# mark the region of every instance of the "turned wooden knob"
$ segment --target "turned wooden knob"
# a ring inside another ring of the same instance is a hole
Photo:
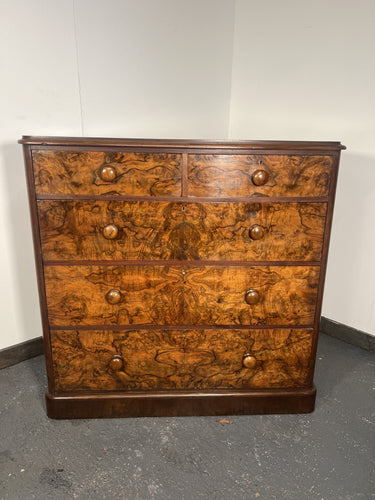
[[[119,228],[114,224],[108,224],[103,228],[102,233],[105,239],[112,240],[117,238],[119,234]]]
[[[251,289],[247,291],[245,295],[245,300],[247,304],[252,305],[256,304],[258,303],[260,299],[260,295],[258,291],[254,289]]]
[[[268,173],[264,170],[256,170],[253,175],[252,178],[253,184],[255,184],[257,186],[261,186],[266,184],[269,178]]]
[[[108,364],[111,370],[112,369],[114,371],[119,371],[123,369],[124,367],[124,361],[121,355],[114,355],[111,359]]]
[[[245,354],[244,355],[242,361],[243,366],[246,368],[250,368],[250,369],[255,367],[257,362],[255,357],[247,353]]]
[[[99,174],[101,179],[102,180],[106,182],[112,182],[116,177],[116,169],[113,167],[109,165],[106,165],[102,167]]]
[[[122,295],[120,291],[116,289],[111,289],[113,290],[108,291],[105,297],[108,303],[114,305],[120,303],[122,299]]]
[[[259,225],[253,225],[249,230],[249,235],[251,239],[255,240],[259,240],[263,238],[265,233],[265,231],[263,227]]]

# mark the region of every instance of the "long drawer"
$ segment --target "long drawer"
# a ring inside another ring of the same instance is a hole
[[[56,201],[44,200],[38,202],[40,230],[44,260],[174,260],[224,260],[319,261],[321,256],[326,209],[326,203],[189,203],[98,201]]]
[[[312,330],[279,329],[275,330],[242,330],[164,331],[160,330],[146,331],[137,330],[124,332],[75,330],[51,332],[51,339],[56,387],[57,392],[103,391],[138,391],[183,390],[289,388],[305,387],[308,379],[309,359],[312,347]]]
[[[46,266],[44,270],[49,319],[51,325],[119,325],[142,324],[165,325],[170,324],[195,325],[312,325],[314,318],[320,267],[314,266],[154,266],[135,266]]]

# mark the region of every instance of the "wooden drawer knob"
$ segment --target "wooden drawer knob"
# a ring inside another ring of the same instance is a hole
[[[265,231],[263,227],[259,225],[253,225],[249,230],[249,235],[251,239],[255,240],[259,240],[263,238],[265,233]]]
[[[250,305],[254,305],[258,303],[260,299],[260,295],[258,291],[254,289],[251,289],[247,291],[245,295],[245,299],[246,303]]]
[[[111,370],[112,369],[114,371],[118,371],[123,370],[124,366],[124,361],[121,355],[114,355],[111,359],[108,364]]]
[[[255,171],[252,177],[253,184],[257,186],[261,186],[266,184],[267,183],[269,178],[268,174],[265,170],[261,170],[261,169]]]
[[[116,173],[116,169],[113,167],[109,165],[106,165],[102,167],[99,174],[101,179],[102,180],[106,182],[110,182],[114,181],[117,175]]]
[[[113,290],[108,291],[105,297],[108,303],[114,305],[120,303],[122,299],[122,295],[120,291],[116,289],[111,289]]]
[[[119,234],[119,227],[114,224],[108,224],[103,228],[102,233],[105,239],[112,240],[117,238]]]
[[[245,354],[244,355],[242,361],[243,366],[250,369],[255,367],[257,363],[256,358],[253,356],[247,353]]]

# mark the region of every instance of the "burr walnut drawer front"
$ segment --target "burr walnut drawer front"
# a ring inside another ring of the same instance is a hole
[[[94,201],[59,201],[43,200],[38,202],[39,222],[44,260],[174,260],[253,260],[320,261],[326,211],[326,203],[210,203]]]
[[[107,194],[139,196],[159,196],[163,195],[176,196],[181,196],[181,154],[120,152],[79,151],[33,151],[33,161],[36,194],[102,195]]]
[[[303,155],[231,155],[189,154],[188,159],[188,192],[190,196],[205,197],[247,197],[251,196],[286,197],[327,197],[329,192],[330,178],[333,161],[331,156]]]
[[[313,323],[320,270],[318,266],[194,266],[134,265],[128,266],[46,266],[44,272],[50,325],[129,325],[133,324],[174,325],[236,325],[298,325],[309,326]]]
[[[75,330],[51,332],[51,338],[55,379],[57,392],[115,391],[185,390],[295,388],[301,388],[307,385],[313,333],[309,330],[277,329],[271,330],[229,330],[173,331],[128,331],[124,332]]]

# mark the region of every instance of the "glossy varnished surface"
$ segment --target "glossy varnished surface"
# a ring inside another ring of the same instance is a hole
[[[53,331],[52,336],[52,344],[57,391],[118,390],[131,391],[172,390],[242,389],[263,388],[300,388],[306,386],[306,373],[311,347],[312,333],[308,330],[195,331],[180,332],[160,331],[98,332],[97,331]],[[247,368],[242,363],[244,353],[249,353],[257,361]],[[119,366],[110,366],[114,356],[120,356],[124,363],[119,362]]]
[[[35,181],[35,187],[37,194],[88,194],[92,195],[107,194],[148,196],[168,195],[181,196],[181,155],[177,154],[150,153],[114,152],[87,151],[83,152],[69,151],[33,151],[33,162]],[[116,177],[111,181],[102,181],[103,167],[111,167],[115,169]]]
[[[252,203],[195,203],[186,205],[186,220],[184,244],[187,248],[186,254],[188,259],[237,260],[241,261],[276,260],[302,261],[306,260],[319,261],[321,254],[326,208],[326,204],[314,203],[274,203],[270,204]],[[258,240],[251,238],[250,229],[257,225],[262,229],[262,235]]]
[[[85,325],[116,324],[179,324],[183,317],[183,282],[181,269],[161,266],[137,266],[125,267],[109,266],[57,267],[45,267],[46,290],[50,323],[56,325],[80,324]],[[123,298],[123,302],[113,305],[109,304],[105,299],[106,294],[112,289],[116,289],[120,291]]]
[[[111,325],[151,324],[158,325],[176,324],[189,325],[199,324],[214,325],[309,325],[313,323],[319,274],[319,267],[281,266],[268,267],[214,266],[191,267],[151,266],[45,266],[46,290],[50,325]],[[109,304],[105,297],[112,288],[121,291],[122,301],[114,305]],[[245,295],[249,289],[256,289],[260,297],[258,303],[252,305],[246,304]]]
[[[189,154],[188,159],[188,195],[206,197],[247,196],[253,197],[260,196],[327,196],[329,191],[330,175],[332,167],[332,156],[254,155],[207,155]],[[253,175],[260,169],[267,172],[268,180],[264,185],[256,185],[253,181]]]
[[[314,361],[340,149],[344,148],[340,143],[269,141],[224,142],[121,139],[23,137],[44,327],[49,383],[47,410],[51,417],[78,417],[295,412],[305,412],[313,410],[315,395],[313,384]]]
[[[285,267],[281,266],[267,267],[221,267],[207,266],[205,267],[187,268],[184,278],[185,320],[187,324],[214,324],[233,325],[238,324],[247,325],[279,325],[283,324],[298,325],[309,325],[313,323],[319,275],[319,267]],[[250,290],[257,290],[260,299],[254,304],[250,305],[246,302],[246,293]]]
[[[55,201],[38,201],[43,253],[45,259],[68,260],[86,260],[97,259],[101,260],[142,259],[180,259],[182,254],[181,244],[182,222],[182,206],[177,204],[158,202],[79,201],[75,202]],[[103,237],[102,230],[108,224],[115,224],[119,229],[118,237],[110,241]]]
[[[325,203],[291,203],[287,204],[235,203],[191,203],[92,201],[38,201],[41,238],[44,260],[136,260],[140,259],[189,260],[253,260],[320,261],[326,209]],[[103,232],[114,224],[119,230],[113,239],[107,238]]]

